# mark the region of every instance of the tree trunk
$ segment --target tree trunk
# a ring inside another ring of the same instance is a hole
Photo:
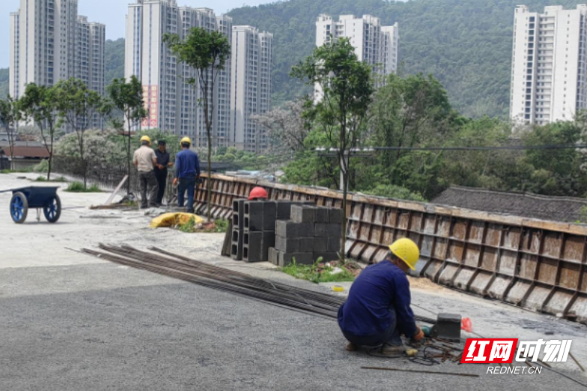
[[[207,129],[208,149],[208,154],[207,158],[208,168],[207,193],[207,218],[209,223],[211,220],[211,187],[212,181],[211,174],[212,176],[211,169],[211,152],[212,148],[211,143],[211,129],[209,128]]]
[[[342,202],[343,216],[341,228],[342,233],[341,240],[341,252],[340,254],[341,258],[341,262],[343,265],[346,261],[346,249],[345,251],[347,224],[347,205],[348,183],[348,177],[349,175],[348,170],[343,175],[343,198]]]
[[[52,168],[52,162],[53,154],[51,150],[49,157],[48,162],[48,163],[47,181],[50,181],[50,179]]]
[[[131,139],[130,130],[130,126],[129,124],[129,129],[128,142],[126,146],[127,152],[127,176],[128,174],[127,183],[127,195],[130,194],[131,184]]]

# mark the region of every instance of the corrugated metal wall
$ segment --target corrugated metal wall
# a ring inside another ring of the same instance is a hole
[[[348,217],[349,221],[346,249],[350,256],[367,263],[373,263],[383,259],[390,243],[401,237],[410,237],[421,247],[421,256],[417,271],[435,282],[461,290],[577,321],[587,324],[587,226],[536,220],[420,203],[399,201],[357,194],[349,195]],[[231,216],[232,200],[246,197],[254,186],[264,186],[272,199],[307,200],[326,206],[341,207],[342,196],[340,192],[318,188],[262,182],[251,179],[214,175],[212,179],[212,210],[215,217]],[[204,182],[195,194],[199,209],[205,211],[206,187]]]

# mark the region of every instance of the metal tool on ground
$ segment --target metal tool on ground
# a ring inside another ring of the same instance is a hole
[[[480,377],[476,374],[456,373],[444,372],[433,371],[415,370],[395,368],[379,367],[368,367],[364,366],[360,368],[363,369],[379,370],[392,371],[406,372],[417,373],[430,374],[447,375],[467,377]]]
[[[10,215],[14,222],[18,224],[24,223],[27,217],[28,211],[31,208],[37,209],[38,214],[42,208],[45,217],[48,222],[54,223],[59,220],[61,212],[61,202],[57,192],[58,187],[38,187],[31,186],[1,191],[0,193],[9,192],[13,193],[10,203]]]

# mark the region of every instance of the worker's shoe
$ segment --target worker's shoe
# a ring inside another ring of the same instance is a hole
[[[346,350],[349,351],[356,351],[358,348],[359,347],[351,342],[348,342],[345,347]]]
[[[398,357],[402,356],[406,349],[403,345],[396,345],[384,344],[381,348],[380,353],[385,356],[392,357]]]

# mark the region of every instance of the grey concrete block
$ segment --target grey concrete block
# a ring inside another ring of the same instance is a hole
[[[285,253],[280,251],[279,256],[278,263],[279,261],[279,266],[284,267],[288,265],[294,261],[298,264],[310,265],[314,263],[313,260],[313,253]]]
[[[276,227],[275,231],[277,236],[280,236],[286,238],[295,238],[308,237],[313,231],[313,225],[310,223],[295,223],[291,221],[283,220],[276,220]]]
[[[281,200],[276,202],[276,220],[289,220],[291,217],[291,207],[294,205],[314,205],[314,203],[310,201],[293,201]]]
[[[343,213],[342,209],[334,208],[330,208],[329,211],[329,222],[332,223],[342,224],[343,217]]]
[[[262,231],[263,223],[263,215],[261,214],[257,214],[249,215],[245,214],[244,217],[244,227],[243,225],[244,230],[249,231]]]
[[[244,234],[243,255],[243,260],[246,262],[260,262],[262,259],[262,246],[263,232],[247,232]]]
[[[327,242],[326,251],[329,252],[337,252],[341,251],[341,239],[339,234],[339,237],[329,237],[327,238]]]
[[[317,252],[313,254],[313,258],[315,262],[316,261],[321,257],[322,257],[322,261],[320,262],[327,262],[339,260],[338,254],[335,252]]]
[[[263,213],[264,205],[265,201],[246,201],[244,204],[244,211],[245,215],[255,214],[261,214]]]
[[[329,217],[329,209],[324,207],[319,207],[315,208],[315,217],[314,221],[317,223],[328,223],[330,222]]]
[[[309,238],[300,238],[299,241],[299,251],[304,252],[313,252],[314,250],[314,244],[315,238],[311,237],[307,237]]]
[[[292,205],[291,210],[291,220],[296,223],[313,223],[315,219],[315,210],[313,207],[305,205]]]
[[[268,261],[273,264],[276,265],[280,264],[279,263],[279,251],[273,247],[270,247],[268,250]]]
[[[291,253],[300,251],[300,240],[295,238],[287,238],[280,236],[275,236],[275,248],[282,252]]]
[[[240,213],[244,213],[244,201],[245,203],[246,199],[238,199],[233,201],[233,212],[237,213],[242,212]]]
[[[267,201],[263,203],[263,231],[275,231],[275,226],[276,216],[277,210],[276,203],[272,201]]]
[[[342,234],[341,231],[341,225],[339,224],[327,223],[329,224],[321,223],[315,223],[315,237],[329,237],[340,238]]]
[[[313,251],[316,252],[326,252],[328,247],[328,238],[322,237],[315,237],[313,243]]]
[[[233,221],[232,220],[233,225],[233,228],[242,230],[244,226],[244,204],[245,200],[243,199],[241,200],[234,200],[233,203],[233,217],[232,215]]]
[[[275,247],[275,241],[276,239],[275,232],[271,231],[264,231],[262,234],[262,245],[261,260],[264,261],[268,261],[269,259],[269,248],[271,248]]]
[[[233,229],[232,235],[231,256],[233,259],[238,260],[242,260],[243,245],[244,239],[244,232],[241,231],[237,229]]]

